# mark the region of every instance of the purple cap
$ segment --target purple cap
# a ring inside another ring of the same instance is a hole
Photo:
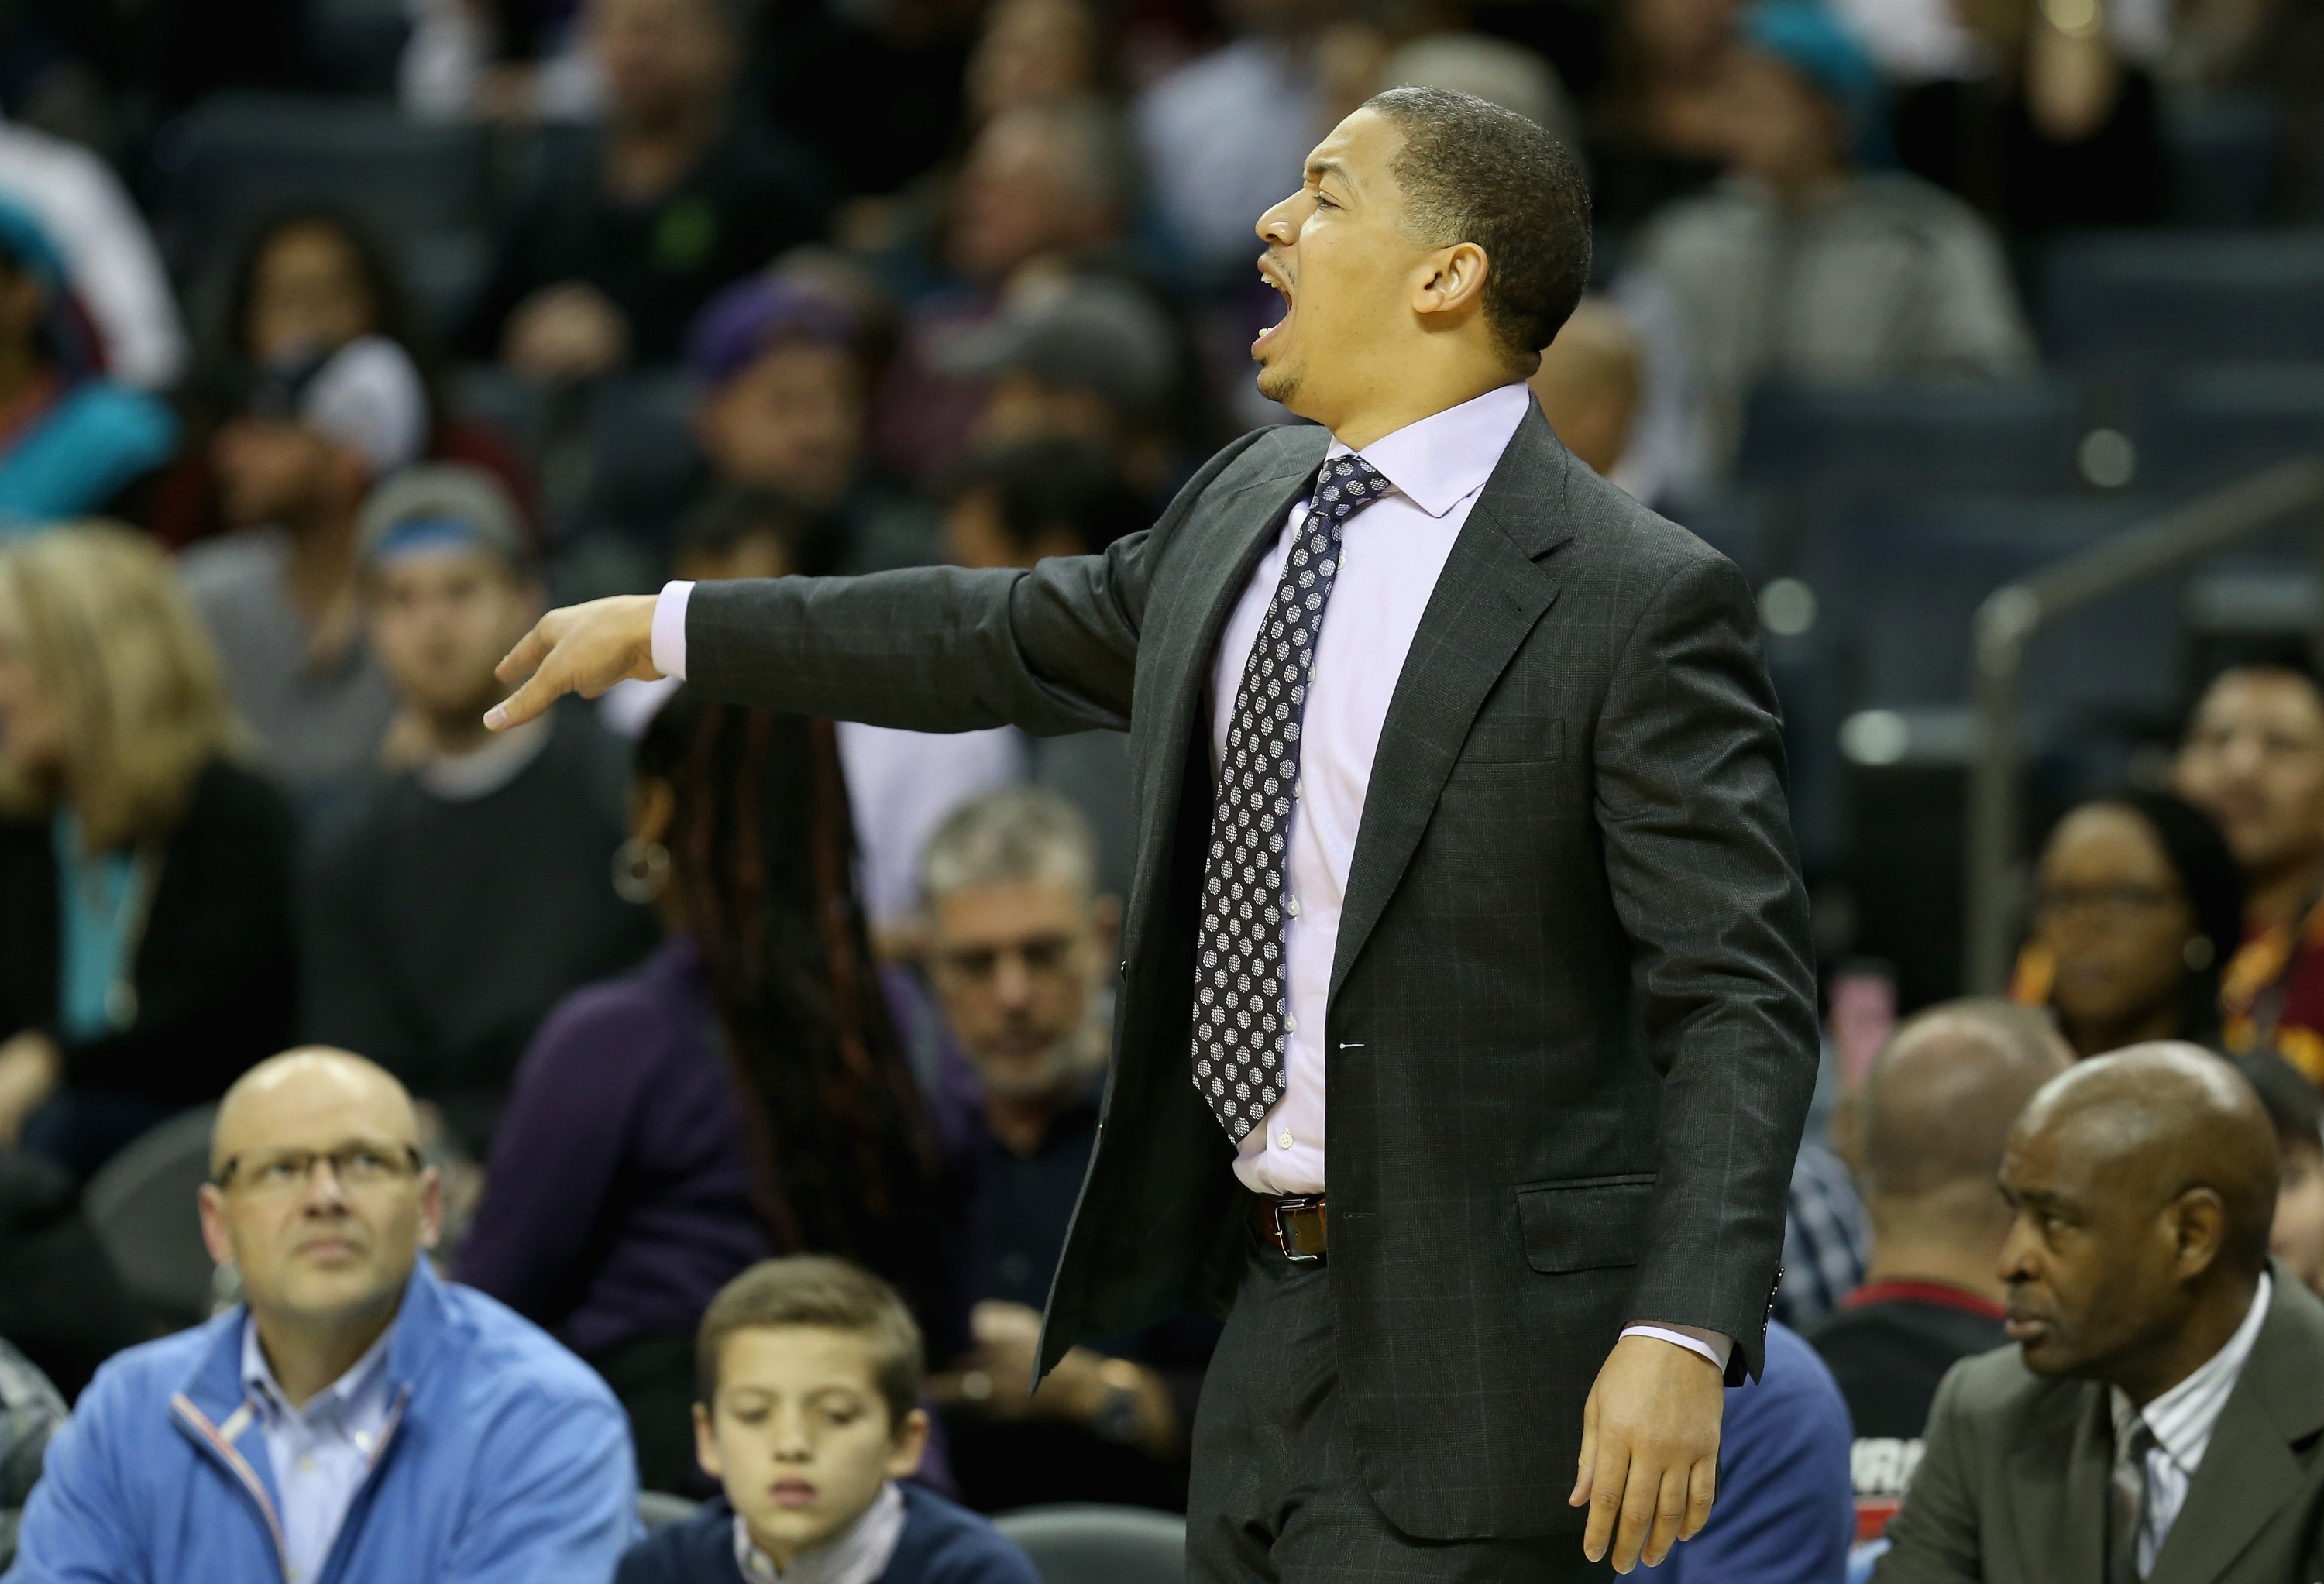
[[[856,328],[848,309],[834,298],[796,281],[761,273],[735,282],[716,294],[695,318],[687,336],[685,360],[688,373],[698,386],[714,387],[726,382],[752,364],[781,336],[792,336],[825,346],[846,348],[853,346]]]

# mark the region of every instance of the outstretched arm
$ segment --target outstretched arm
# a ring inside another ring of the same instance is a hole
[[[652,679],[669,673],[681,646],[687,680],[719,696],[771,708],[923,731],[962,731],[1013,723],[1039,735],[1127,725],[1138,641],[1156,568],[1199,495],[1264,429],[1222,449],[1187,483],[1153,530],[1124,538],[1099,555],[1049,559],[1029,570],[920,568],[850,578],[789,578],[696,585],[687,599],[679,642],[668,608],[658,644],[655,616],[666,595],[611,598],[549,612],[503,662],[497,675],[516,691],[485,717],[498,730],[534,718],[567,692],[595,698],[624,678]]]

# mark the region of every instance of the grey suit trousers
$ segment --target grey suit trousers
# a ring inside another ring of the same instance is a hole
[[[1203,1387],[1194,1429],[1188,1525],[1188,1584],[1572,1584],[1614,1578],[1609,1565],[1588,1563],[1582,1556],[1579,1513],[1572,1531],[1521,1540],[1428,1540],[1406,1534],[1388,1520],[1368,1492],[1342,1422],[1331,1273],[1327,1265],[1295,1265],[1273,1249],[1253,1250]],[[1543,1492],[1544,1502],[1563,1502],[1563,1489]]]

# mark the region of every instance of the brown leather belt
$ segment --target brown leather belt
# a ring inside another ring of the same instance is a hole
[[[1250,1202],[1249,1222],[1253,1234],[1261,1245],[1274,1249],[1294,1263],[1321,1263],[1327,1258],[1327,1205],[1324,1194],[1276,1196],[1254,1195]]]

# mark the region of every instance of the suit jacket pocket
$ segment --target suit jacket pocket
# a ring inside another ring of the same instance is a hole
[[[1654,1174],[1633,1174],[1518,1185],[1515,1190],[1527,1262],[1536,1272],[1560,1274],[1636,1265],[1657,1176]]]
[[[1549,715],[1482,720],[1476,723],[1468,734],[1457,762],[1463,766],[1539,764],[1553,761],[1563,755],[1563,719]]]

